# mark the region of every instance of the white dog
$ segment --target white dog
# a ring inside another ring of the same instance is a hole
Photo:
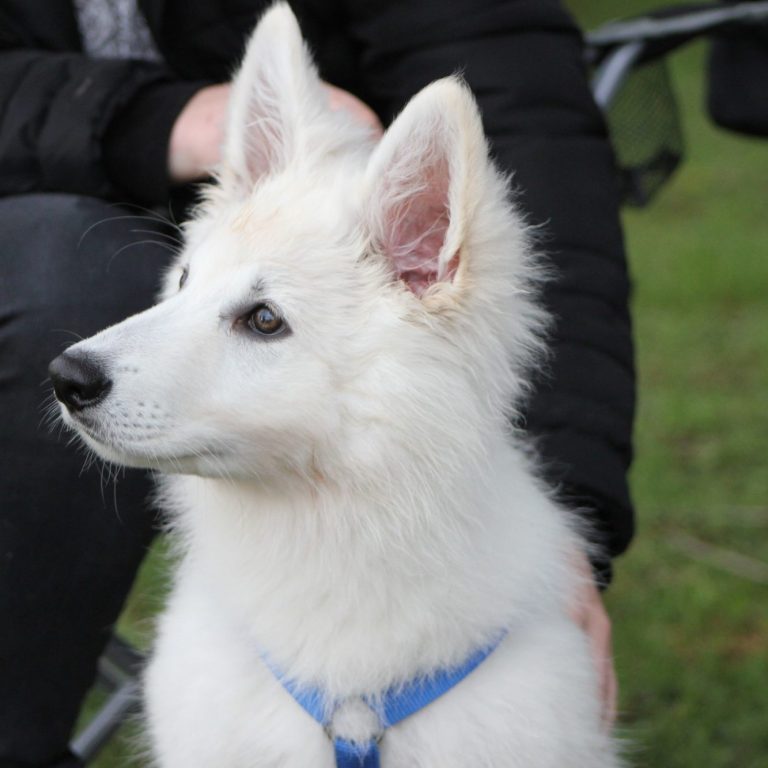
[[[377,145],[342,113],[331,112],[291,11],[278,4],[258,24],[234,85],[221,176],[187,230],[187,243],[158,305],[70,348],[50,367],[65,419],[94,451],[112,462],[170,472],[163,492],[183,551],[146,678],[148,724],[156,762],[164,768],[331,768],[335,765],[398,768],[615,768],[619,763],[613,742],[601,727],[596,678],[585,637],[567,617],[566,603],[573,590],[569,554],[581,543],[533,473],[519,437],[511,433],[508,418],[526,391],[526,373],[542,353],[541,332],[545,318],[535,301],[537,271],[524,226],[508,201],[508,185],[491,163],[475,101],[457,78],[436,82],[414,97]]]

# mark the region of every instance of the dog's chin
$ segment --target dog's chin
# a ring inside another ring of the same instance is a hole
[[[203,450],[193,452],[169,450],[156,447],[149,451],[123,444],[118,444],[101,434],[94,425],[62,409],[64,421],[69,428],[76,432],[85,445],[98,456],[109,463],[129,468],[143,469],[170,474],[192,474],[210,477],[222,475],[222,457],[218,454],[209,454]]]
[[[147,454],[124,446],[117,446],[104,442],[78,430],[82,441],[101,458],[110,463],[130,468],[142,469],[171,474],[198,475],[204,477],[218,477],[224,474],[221,456],[215,455],[209,455],[202,451],[198,454],[182,453]]]

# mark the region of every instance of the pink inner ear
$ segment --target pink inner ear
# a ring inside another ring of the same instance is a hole
[[[384,238],[383,249],[399,277],[415,295],[421,296],[429,286],[440,280],[450,280],[456,271],[457,257],[451,258],[443,275],[439,273],[438,257],[443,247],[450,220],[449,211],[449,166],[446,158],[430,158],[431,163],[419,169],[407,181],[403,188],[397,188],[396,180],[387,188],[384,216]]]

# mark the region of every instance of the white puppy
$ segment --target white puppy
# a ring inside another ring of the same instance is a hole
[[[170,472],[163,495],[183,550],[146,679],[148,723],[157,764],[166,768],[334,768],[334,740],[358,751],[345,764],[399,768],[613,768],[619,764],[611,738],[601,730],[597,686],[587,642],[565,613],[572,586],[568,555],[580,542],[535,476],[519,438],[508,427],[511,414],[525,392],[527,371],[542,355],[541,332],[545,318],[534,299],[537,273],[524,226],[509,203],[507,183],[492,166],[477,107],[468,89],[455,78],[435,82],[413,98],[377,146],[341,113],[331,112],[291,11],[279,4],[257,26],[234,86],[221,177],[187,230],[187,244],[157,306],[72,347],[51,366],[65,419],[98,454],[113,462]],[[392,725],[383,710],[416,679],[434,700]],[[319,698],[325,727],[297,703],[289,689]],[[464,677],[438,691],[440,676]],[[488,656],[470,670],[466,662],[479,652]]]

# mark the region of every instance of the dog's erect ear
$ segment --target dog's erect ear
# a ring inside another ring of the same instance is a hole
[[[286,3],[277,3],[263,15],[249,41],[243,62],[233,82],[223,153],[222,184],[234,186],[239,193],[248,193],[263,177],[281,171],[299,149],[301,120],[323,104],[324,97],[316,69],[304,44],[297,20]]]
[[[373,249],[387,259],[397,275],[415,295],[422,296],[432,285],[456,281],[462,270],[462,250],[471,213],[469,187],[472,173],[482,174],[487,164],[487,149],[478,108],[468,88],[455,78],[447,78],[429,85],[411,100],[390,127],[371,157],[366,174],[366,216]]]

